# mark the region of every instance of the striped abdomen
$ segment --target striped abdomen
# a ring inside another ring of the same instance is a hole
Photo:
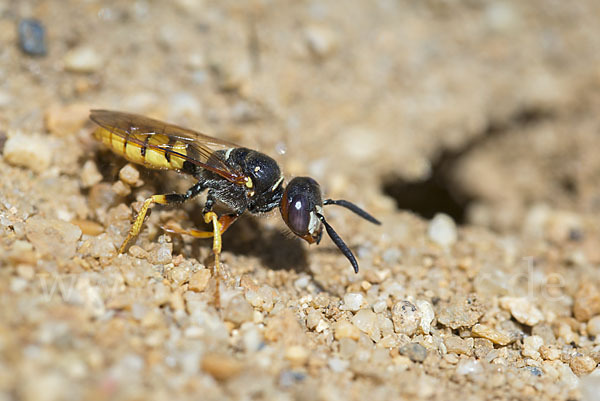
[[[182,170],[184,165],[185,159],[177,155],[192,157],[188,151],[193,149],[187,144],[163,134],[129,134],[125,137],[113,133],[103,128],[97,128],[94,132],[95,138],[102,142],[111,149],[115,153],[124,157],[129,161],[143,165],[149,168],[162,169]]]

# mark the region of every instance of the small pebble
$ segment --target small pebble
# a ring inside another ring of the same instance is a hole
[[[549,345],[543,345],[541,346],[540,346],[538,351],[543,359],[552,361],[560,359],[562,354],[561,350],[556,347],[557,346]]]
[[[314,55],[319,58],[324,58],[332,54],[337,47],[338,41],[337,35],[335,31],[327,27],[315,25],[313,25],[306,28],[304,32],[307,47],[311,52]]]
[[[328,365],[333,372],[339,373],[344,371],[349,367],[350,363],[349,361],[338,359],[340,358],[330,358],[328,362]]]
[[[431,221],[428,228],[428,237],[434,242],[443,247],[448,247],[456,242],[458,237],[456,225],[453,219],[449,216],[442,213],[437,213]]]
[[[84,164],[81,170],[81,182],[83,188],[89,188],[98,183],[102,181],[102,175],[100,174],[94,161],[88,159]]]
[[[380,338],[381,334],[377,323],[377,316],[372,310],[368,309],[362,309],[356,313],[356,314],[352,319],[352,323],[360,330],[367,334],[373,341],[377,342]]]
[[[325,320],[321,319],[315,328],[316,333],[321,333],[328,329],[329,325]],[[360,334],[357,328],[349,323],[347,324],[349,324],[353,327],[355,331],[357,336]],[[349,333],[344,333],[343,328],[340,332],[340,335],[348,334]]]
[[[479,360],[469,359],[462,359],[457,365],[456,369],[456,373],[460,375],[467,375],[478,374],[483,372],[483,368],[481,363]]]
[[[255,323],[243,323],[241,327],[242,333],[242,340],[244,348],[247,352],[254,352],[260,349],[263,343],[263,338],[262,334]]]
[[[68,105],[54,104],[45,110],[44,119],[45,127],[47,131],[55,135],[60,136],[73,135],[83,128],[88,120],[89,110],[89,105],[78,103]]]
[[[408,357],[411,361],[416,362],[423,362],[427,356],[427,352],[426,348],[421,345],[417,343],[410,343],[403,346],[399,349],[400,354]]]
[[[205,354],[201,365],[203,370],[211,375],[218,380],[226,380],[239,374],[242,369],[242,364],[237,360],[229,356],[214,353]]]
[[[471,355],[473,351],[473,345],[474,343],[473,338],[462,339],[462,338],[453,335],[445,338],[444,341],[445,347],[446,345],[447,352],[452,353],[466,355]]]
[[[489,340],[484,338],[474,338],[474,354],[476,358],[481,359],[485,358],[489,353],[491,351],[495,348],[494,347],[493,343]]]
[[[29,265],[22,264],[17,266],[17,274],[22,278],[28,280],[32,279],[35,275],[35,269],[30,265]],[[22,242],[26,242],[24,241],[19,241]]]
[[[423,300],[417,300],[415,303],[417,307],[421,314],[421,317],[419,325],[419,331],[423,334],[429,334],[431,330],[431,324],[435,317],[435,315],[432,304],[430,302]]]
[[[33,19],[24,19],[19,22],[18,28],[19,44],[22,51],[28,55],[37,56],[43,56],[47,54],[46,37],[46,31],[43,25],[39,20]]]
[[[308,329],[313,330],[315,329],[322,317],[321,313],[316,310],[313,309],[308,312],[306,319],[306,325]]]
[[[36,251],[42,255],[49,256],[62,260],[71,258],[76,254],[77,242],[82,234],[81,229],[77,226],[61,220],[53,219],[46,219],[37,215],[30,218],[26,221],[26,234],[27,238],[33,245]]]
[[[203,292],[207,288],[211,274],[210,269],[200,269],[191,276],[189,280],[188,287],[191,291],[199,292]]]
[[[339,320],[333,324],[334,336],[338,340],[345,338],[349,338],[357,341],[360,336],[360,331],[356,326],[345,320]]]
[[[363,306],[364,302],[364,296],[359,293],[346,293],[343,299],[343,303],[340,307],[340,310],[358,311]]]
[[[3,153],[4,160],[8,163],[12,165],[25,167],[35,172],[40,173],[48,169],[52,161],[52,147],[47,137],[38,134],[28,135],[20,133],[16,133],[8,137],[5,143]]]
[[[173,243],[161,243],[156,246],[153,249],[149,254],[149,261],[154,264],[160,264],[164,265],[172,261],[172,255]]]
[[[241,296],[234,296],[229,302],[226,307],[224,313],[224,319],[233,323],[239,325],[245,322],[249,322],[253,321],[254,310],[245,298]]]
[[[10,288],[11,292],[16,293],[23,291],[26,287],[27,289],[28,281],[22,278],[18,277],[13,277],[10,281]]]
[[[387,308],[387,302],[384,300],[380,299],[373,304],[373,311],[378,314],[384,312]]]
[[[527,366],[525,369],[529,371],[532,375],[536,377],[540,377],[543,376],[543,371],[539,368],[535,366]]]
[[[570,361],[569,365],[574,374],[578,376],[586,375],[592,372],[596,368],[597,364],[595,360],[588,356],[575,356]]]
[[[588,335],[593,336],[600,336],[600,314],[599,316],[595,316],[590,319],[587,324],[587,329]]]
[[[493,343],[499,345],[506,345],[512,342],[512,338],[508,334],[504,333],[486,325],[480,324],[476,324],[472,329],[473,336],[478,337],[484,338],[489,340]]]
[[[114,182],[111,186],[112,191],[117,195],[123,197],[128,196],[131,192],[131,187],[120,180]]]
[[[467,296],[460,296],[454,297],[450,303],[440,303],[437,305],[437,310],[438,322],[445,326],[455,329],[463,327],[468,328],[476,324],[485,311],[484,305],[480,302],[478,297],[474,293]]]
[[[104,61],[97,51],[90,47],[82,46],[83,47],[78,47],[71,50],[66,54],[63,61],[67,71],[81,73],[91,73],[96,71],[103,66]]]
[[[511,315],[520,323],[530,326],[534,326],[541,322],[544,318],[542,312],[528,299],[524,297],[516,298],[518,297],[502,297],[500,300],[501,307],[510,311]]]
[[[80,249],[79,253],[85,253],[90,256],[96,258],[102,258],[100,257],[108,258],[116,255],[116,248],[111,236],[105,233],[102,233],[95,237],[90,240],[90,247],[84,252]]]
[[[392,311],[392,319],[396,333],[403,334],[409,336],[413,336],[416,332],[421,320],[421,314],[415,305],[407,301],[400,301],[393,306]]]
[[[137,168],[133,164],[127,163],[119,172],[119,179],[125,183],[133,187],[137,187],[143,185],[143,181],[140,180],[140,174]]]
[[[285,351],[284,356],[292,365],[296,367],[304,365],[307,361],[309,356],[309,351],[305,348],[301,346],[297,345],[289,346]]]
[[[588,320],[595,315],[600,314],[600,289],[594,284],[590,282],[582,282],[575,296],[573,310],[574,315],[577,320],[584,322]]]
[[[531,335],[533,336],[526,337],[523,341],[523,346],[522,355],[530,358],[537,359],[540,357],[540,353],[538,351],[540,347],[544,345],[544,341],[541,336]]]
[[[357,342],[349,338],[344,338],[339,340],[339,353],[342,358],[347,359],[351,358],[357,350],[358,346]]]

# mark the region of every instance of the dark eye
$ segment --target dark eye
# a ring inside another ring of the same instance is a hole
[[[308,231],[310,219],[310,212],[307,207],[308,201],[303,194],[298,194],[292,198],[288,208],[288,214],[287,223],[291,230],[301,236],[308,234]]]

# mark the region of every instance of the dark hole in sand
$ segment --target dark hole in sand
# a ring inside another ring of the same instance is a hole
[[[432,173],[428,179],[421,181],[409,181],[393,175],[383,179],[383,192],[394,198],[399,209],[411,211],[427,219],[431,219],[436,213],[444,213],[449,215],[459,224],[467,223],[467,212],[471,203],[477,199],[477,194],[470,193],[462,186],[460,181],[454,178],[454,173],[457,166],[465,156],[475,149],[485,144],[491,139],[504,134],[517,127],[536,123],[551,116],[547,111],[535,109],[523,109],[504,121],[490,123],[486,130],[457,149],[443,150],[432,164]]]

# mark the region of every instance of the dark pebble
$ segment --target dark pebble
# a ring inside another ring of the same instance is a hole
[[[44,56],[47,52],[45,34],[45,29],[41,22],[35,19],[23,19],[18,25],[19,44],[22,51],[27,54],[35,56]]]
[[[427,356],[427,352],[426,348],[421,345],[417,343],[410,343],[399,348],[400,354],[408,357],[411,361],[416,362],[423,362]]]

